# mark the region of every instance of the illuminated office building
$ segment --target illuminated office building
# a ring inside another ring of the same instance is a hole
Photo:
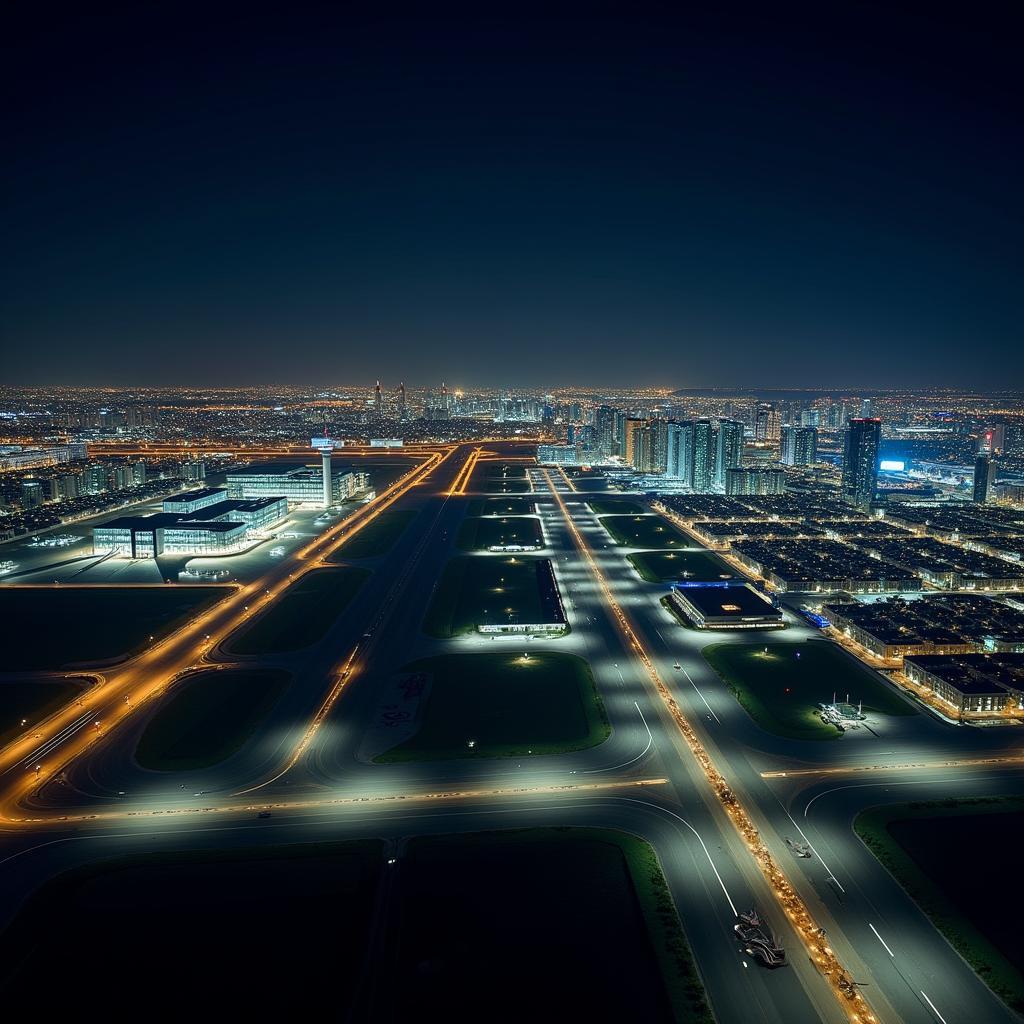
[[[974,469],[973,490],[973,502],[978,503],[986,503],[990,501],[995,477],[995,468],[988,453],[982,452],[977,456]]]
[[[846,431],[842,477],[842,492],[845,499],[858,507],[865,509],[869,507],[874,498],[877,485],[879,448],[881,432],[881,420],[877,418],[859,418],[850,418]]]
[[[755,440],[762,442],[778,441],[780,437],[781,425],[781,418],[778,410],[774,405],[762,404],[756,408],[754,429]]]
[[[667,424],[666,453],[666,476],[687,481],[690,463],[690,449],[692,442],[693,426],[692,422],[676,423],[671,422]]]
[[[782,429],[781,448],[781,462],[786,465],[793,466],[812,466],[817,460],[817,446],[818,430],[812,426],[787,426]]]
[[[637,433],[645,426],[646,420],[638,418],[625,418],[623,428],[623,434],[620,441],[620,452],[625,461],[634,466],[636,438]]]
[[[715,448],[714,429],[710,420],[698,420],[693,423],[693,429],[689,472],[690,474],[689,482],[693,490],[698,493],[707,493],[712,490],[715,477]]]
[[[271,496],[285,496],[291,504],[324,504],[324,480],[322,468],[302,468],[287,470],[270,470],[259,472],[248,470],[228,474],[226,480],[228,495],[233,498],[259,498]],[[331,505],[347,500],[368,489],[369,479],[367,473],[331,471]]]
[[[722,419],[718,424],[715,472],[715,481],[717,486],[725,488],[725,474],[728,469],[739,467],[742,462],[744,439],[744,424],[736,420]]]

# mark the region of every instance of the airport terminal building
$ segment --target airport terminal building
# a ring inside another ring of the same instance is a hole
[[[253,535],[287,517],[289,501],[281,495],[252,500],[226,500],[224,489],[204,489],[172,496],[164,501],[162,511],[151,515],[124,516],[93,528],[93,550],[95,554],[110,554],[131,558],[154,558],[162,554],[216,555],[241,550],[253,540]]]
[[[287,470],[244,471],[228,474],[226,480],[227,491],[230,498],[254,499],[272,496],[282,496],[292,504],[324,504],[324,474],[319,468],[302,467]],[[348,500],[369,489],[369,477],[366,472],[331,472],[332,502],[338,503]]]

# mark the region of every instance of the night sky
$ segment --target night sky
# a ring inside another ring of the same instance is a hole
[[[203,384],[387,382],[523,385],[808,386],[1003,385],[1024,379],[1024,347],[1020,343],[1022,200],[1020,35],[1006,5],[971,4],[945,22],[925,5],[711,5],[729,13],[679,13],[675,6],[591,5],[572,16],[479,4],[471,17],[423,4],[419,17],[373,14],[374,4],[279,8],[288,14],[219,13],[168,3],[145,15],[21,17],[5,24],[2,274],[0,316],[4,383]]]

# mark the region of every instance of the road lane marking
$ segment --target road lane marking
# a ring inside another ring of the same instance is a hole
[[[869,922],[869,927],[883,946],[891,958],[895,959],[894,953],[879,933],[873,924]]]
[[[1007,755],[999,757],[952,759],[932,762],[923,761],[886,764],[854,765],[771,771],[763,771],[759,773],[762,778],[775,778],[876,773],[890,771],[907,771],[952,768],[990,767],[1002,765],[1024,765],[1024,755]]]
[[[928,1005],[942,1024],[946,1024],[945,1018],[944,1018],[927,994],[922,989],[921,994],[928,1004]]]
[[[633,702],[639,714],[642,722],[648,734],[648,741],[643,751],[628,761],[618,765],[607,768],[584,770],[580,774],[598,773],[608,771],[613,771],[631,764],[640,759],[648,752],[652,745],[653,741],[653,736],[641,709],[636,701]]]
[[[818,858],[828,875],[839,889],[845,894],[845,889],[823,859],[818,851],[813,845],[800,826],[788,811],[784,809],[789,819],[800,834],[806,844]]]
[[[708,703],[702,692],[699,689],[693,681],[685,667],[680,666],[686,677],[695,691],[704,703],[708,711],[714,719],[716,723],[721,724],[720,720]]]
[[[703,839],[694,827],[684,818],[672,810],[648,802],[629,798],[623,798],[629,802],[638,804],[662,811],[681,822],[694,834],[700,844],[730,907],[734,916],[739,916],[736,907],[731,897]]]

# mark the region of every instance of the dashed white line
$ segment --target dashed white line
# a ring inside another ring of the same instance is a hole
[[[879,941],[883,946],[890,957],[894,959],[894,954],[891,949],[879,933],[873,924],[869,922],[869,927]]]
[[[942,1024],[946,1024],[945,1018],[944,1018],[927,994],[922,989],[921,994],[928,1004],[928,1005]]]

